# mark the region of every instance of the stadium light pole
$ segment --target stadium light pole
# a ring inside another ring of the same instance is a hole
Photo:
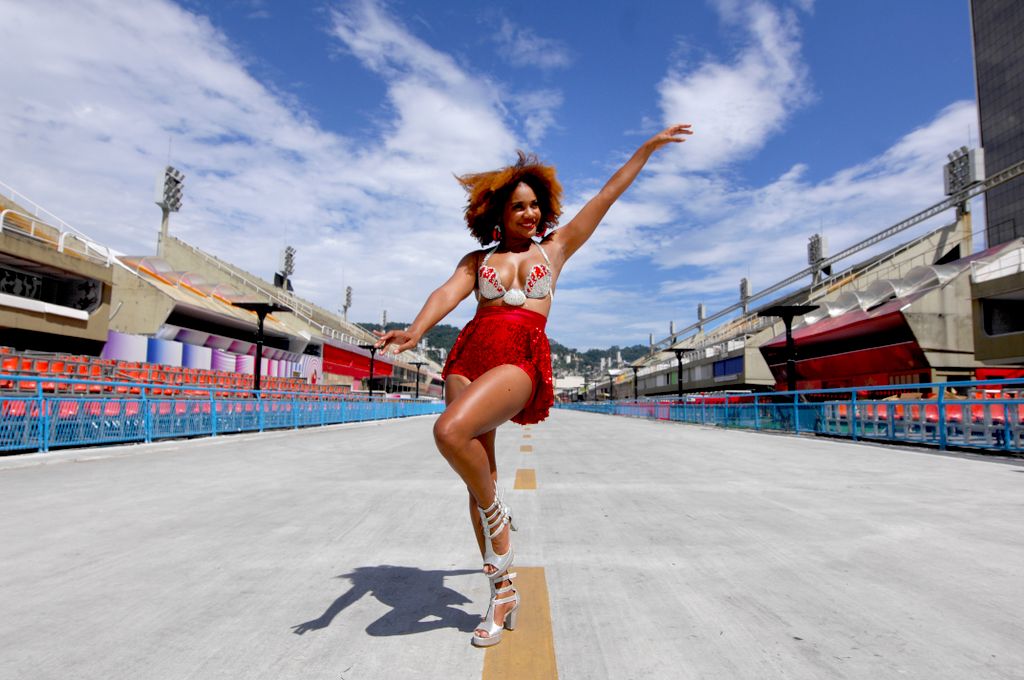
[[[274,312],[291,312],[290,308],[276,303],[258,302],[235,302],[235,306],[257,313],[258,321],[253,390],[258,393],[261,389],[262,352],[264,344],[264,322],[267,315]]]
[[[781,319],[785,325],[786,341],[786,370],[788,391],[792,392],[796,390],[796,377],[795,372],[796,356],[794,339],[792,333],[792,324],[794,317],[803,315],[819,308],[819,305],[809,305],[775,305],[757,312],[758,317],[776,317]]]
[[[154,201],[162,209],[162,218],[160,235],[158,241],[158,255],[163,257],[165,250],[164,242],[168,236],[169,218],[170,212],[178,212],[181,208],[185,175],[172,166],[168,165],[157,175],[154,196]]]
[[[370,360],[368,384],[369,384],[369,396],[372,400],[373,394],[373,383],[375,363],[375,355],[378,350],[377,346],[374,344],[360,344],[359,347],[370,352]]]
[[[409,362],[416,367],[416,377],[415,398],[418,399],[419,397],[420,371],[420,367],[426,364],[428,362],[419,361]]]

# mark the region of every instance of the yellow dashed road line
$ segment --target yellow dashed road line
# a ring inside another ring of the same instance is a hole
[[[514,485],[514,490],[534,490],[537,488],[536,475],[535,469],[521,468],[516,470],[516,475]]]
[[[515,583],[522,599],[519,612],[516,630],[503,632],[501,643],[486,650],[482,676],[482,680],[557,680],[558,676],[553,639],[548,591],[543,567],[513,567],[517,575]]]
[[[502,642],[486,650],[482,676],[483,680],[557,680],[558,676],[553,638],[549,598],[544,567],[512,567],[517,574],[515,584],[522,597],[516,631],[504,631]],[[536,470],[532,468],[518,468],[515,474],[514,490],[537,490]],[[524,444],[520,446],[520,453],[532,454],[534,450],[533,444]],[[524,433],[523,440],[532,439],[531,435]]]

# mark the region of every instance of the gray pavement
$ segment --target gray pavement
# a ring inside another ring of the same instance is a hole
[[[844,442],[740,432],[558,411],[524,438],[518,425],[498,430],[500,477],[522,529],[514,535],[519,565],[544,568],[560,679],[647,678],[754,679],[890,678],[975,679],[1024,677],[1024,468],[1019,461],[965,457]],[[464,491],[431,444],[432,418],[0,458],[0,678],[206,679],[213,678],[481,678],[485,654],[467,644],[487,593],[466,518]],[[511,489],[519,468],[536,468],[537,490]]]

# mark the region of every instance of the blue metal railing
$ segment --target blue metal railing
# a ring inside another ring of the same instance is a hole
[[[316,426],[440,413],[445,408],[441,402],[401,399],[355,397],[314,392],[261,391],[257,396],[251,391],[192,385],[160,385],[130,382],[80,380],[61,377],[0,374],[0,384],[7,382],[19,388],[0,391],[0,451],[47,451],[51,448],[125,442],[150,442],[159,439],[217,435],[231,433]],[[163,391],[172,388],[181,394],[166,396]]]
[[[810,434],[933,445],[943,449],[952,447],[1024,453],[1024,379],[856,387],[852,388],[752,394],[713,394],[685,396],[681,398],[561,403],[558,407],[582,411],[744,429]]]

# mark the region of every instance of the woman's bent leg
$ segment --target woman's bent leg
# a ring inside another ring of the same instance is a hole
[[[479,506],[486,507],[494,501],[494,485],[490,461],[484,446],[476,437],[495,429],[521,411],[532,394],[533,384],[529,376],[518,366],[502,365],[488,371],[459,391],[435,423],[434,436],[438,449],[463,480]]]
[[[496,430],[491,430],[480,435],[475,438],[480,444],[486,454],[492,480],[497,485],[497,472],[495,454],[495,438]],[[483,532],[476,500],[467,485],[468,507],[471,522],[481,555],[484,556],[484,545]],[[446,404],[451,404],[470,384],[469,379],[459,375],[450,375],[446,381],[445,392]]]
[[[477,441],[481,444],[487,456],[492,481],[497,489],[497,473],[495,453],[495,429],[475,437]],[[472,493],[467,489],[468,505],[471,522],[481,555],[484,556],[484,544],[483,531],[476,501]]]

